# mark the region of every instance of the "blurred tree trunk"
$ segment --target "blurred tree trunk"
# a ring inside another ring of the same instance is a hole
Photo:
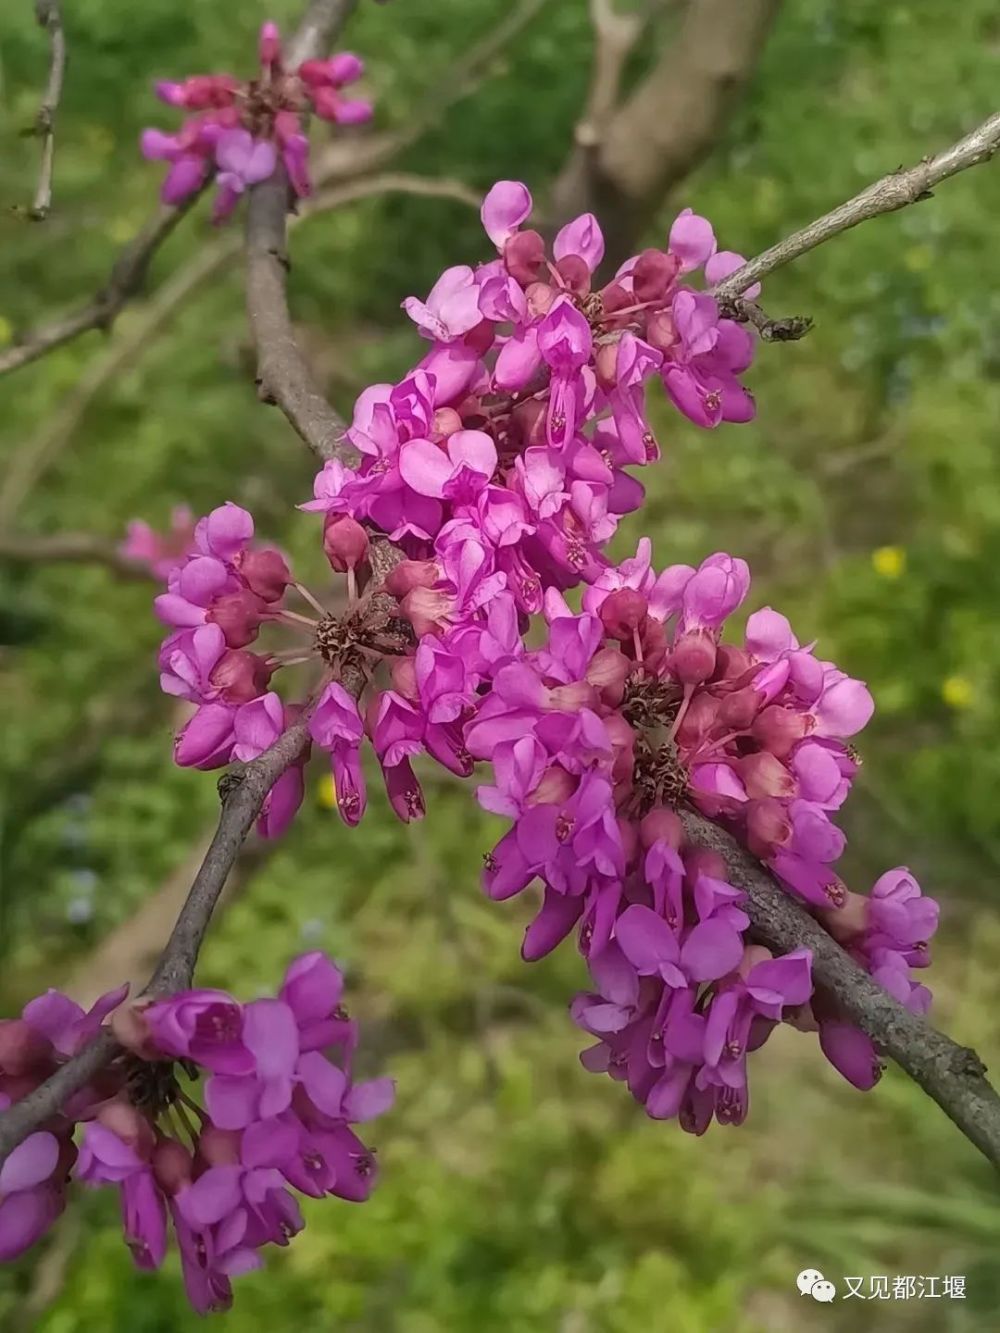
[[[639,85],[617,102],[618,73],[643,26],[633,20],[610,16],[608,5],[595,1],[593,8],[595,35],[594,70],[586,117],[577,126],[574,145],[553,187],[550,205],[555,226],[585,211],[599,214],[607,245],[606,265],[613,268],[633,251],[638,235],[666,196],[711,150],[731,111],[753,75],[782,0],[690,0],[671,39]]]

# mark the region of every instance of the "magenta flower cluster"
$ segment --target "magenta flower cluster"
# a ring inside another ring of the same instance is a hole
[[[562,228],[548,257],[541,236],[525,227],[532,201],[524,185],[501,181],[485,198],[482,221],[500,256],[483,266],[449,268],[426,299],[403,302],[432,348],[398,384],[377,384],[360,395],[348,435],[359,465],[327,462],[304,509],[323,513],[323,547],[333,568],[347,574],[347,615],[326,612],[311,592],[294,585],[324,619],[310,623],[311,646],[260,657],[245,647],[265,620],[305,628],[309,618],[283,608],[290,576],[277,551],[248,550],[253,521],[232,504],[196,526],[196,553],[171,573],[157,612],[176,628],[161,652],[164,688],[199,705],[177,743],[177,761],[206,767],[259,754],[294,719],[308,714],[311,740],[330,754],[341,817],[357,824],[367,802],[359,751],[366,734],[378,754],[393,809],[403,820],[423,815],[424,801],[410,761],[423,750],[466,777],[477,760],[492,764],[494,782],[478,789],[481,803],[513,824],[486,860],[485,892],[504,900],[541,881],[542,904],[524,939],[524,958],[538,959],[575,931],[596,989],[573,1002],[575,1022],[601,1041],[584,1062],[624,1079],[649,1112],[701,1133],[712,1119],[739,1123],[747,1113],[746,1057],[781,1019],[817,1031],[825,1055],[857,1087],[871,1087],[881,1068],[872,1042],[813,993],[809,951],[776,960],[750,941],[743,894],[727,882],[722,860],[686,843],[677,810],[691,806],[731,830],[885,988],[919,1012],[931,998],[910,972],[925,965],[938,909],[903,868],[884,875],[868,898],[849,893],[834,869],[845,843],[835,819],[859,764],[851,742],[874,711],[868,688],[797,642],[785,617],[767,608],[750,615],[742,645],[722,643],[722,630],[750,591],[747,564],[725,553],[655,573],[648,540],[618,566],[603,553],[622,515],[640,506],[643,489],[629,470],[659,456],[644,406],[646,380],[659,377],[671,401],[701,427],[750,418],[754,404],[738,378],[753,358],[751,335],[684,279],[700,266],[711,283],[742,262],[718,248],[710,224],[686,210],[673,225],[667,245],[630,259],[609,284],[592,289],[604,245],[596,219],[585,215]],[[268,687],[273,671],[312,656],[325,664],[317,697],[285,705]],[[302,796],[301,766],[280,778],[265,807],[264,832],[284,829]],[[379,585],[369,579],[369,533],[385,534],[405,555]],[[363,658],[361,708],[343,678],[352,654]],[[548,623],[546,645],[528,649],[525,635],[535,612]],[[572,610],[563,593],[583,584],[581,611]]]
[[[328,1195],[355,1202],[367,1200],[376,1180],[375,1157],[351,1127],[372,1120],[391,1106],[395,1089],[390,1079],[355,1083],[350,1076],[358,1029],[342,1007],[343,976],[325,954],[312,952],[289,966],[279,996],[241,1004],[222,991],[192,990],[158,1001],[122,1005],[127,987],[104,996],[88,1014],[54,990],[29,1003],[20,1019],[0,1023],[0,1102],[5,1106],[25,1095],[96,1032],[106,1017],[126,1052],[76,1095],[47,1127],[31,1135],[9,1155],[0,1172],[0,1260],[14,1259],[42,1236],[62,1210],[70,1175],[87,1186],[113,1185],[119,1192],[125,1240],[139,1269],[158,1269],[166,1255],[170,1226],[176,1238],[189,1299],[199,1314],[230,1307],[232,1278],[261,1266],[261,1251],[270,1244],[285,1246],[305,1225],[293,1190],[315,1199]],[[191,1083],[204,1075],[203,1105],[193,1098]],[[82,1126],[78,1149],[72,1140],[76,1125]],[[341,1053],[338,1062],[323,1053],[333,1048]]]
[[[359,57],[342,52],[324,60],[307,60],[292,71],[284,67],[279,31],[272,21],[261,27],[259,46],[260,71],[258,78],[244,82],[226,74],[197,75],[180,82],[159,82],[155,92],[165,103],[189,113],[178,133],[170,134],[153,128],[142,131],[141,150],[145,158],[169,163],[160,196],[166,204],[178,204],[200,189],[214,172],[217,188],[213,219],[219,223],[229,216],[247,188],[272,176],[280,157],[293,190],[300,198],[309,194],[308,143],[302,120],[309,113],[340,125],[360,124],[370,119],[373,107],[368,100],[346,97],[342,90],[359,79],[364,69]]]

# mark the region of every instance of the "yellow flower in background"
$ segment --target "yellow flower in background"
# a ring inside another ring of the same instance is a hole
[[[957,710],[963,710],[972,706],[975,701],[975,690],[968,678],[957,674],[945,677],[941,684],[941,696],[945,703],[950,707]]]
[[[890,580],[899,578],[904,574],[906,567],[906,553],[904,549],[898,546],[883,546],[873,551],[871,558],[872,565],[876,573],[882,577]]]
[[[337,809],[337,798],[336,789],[332,773],[327,773],[319,782],[317,786],[317,801],[322,808],[333,810]]]

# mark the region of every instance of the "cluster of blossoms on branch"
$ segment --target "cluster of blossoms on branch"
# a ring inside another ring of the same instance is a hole
[[[291,70],[284,67],[279,31],[272,21],[261,27],[259,42],[260,73],[255,80],[239,80],[227,74],[194,75],[181,82],[160,81],[156,86],[157,95],[167,104],[189,113],[178,133],[171,134],[152,128],[142,131],[141,150],[145,159],[164,160],[170,165],[160,193],[163,202],[177,205],[202,188],[214,172],[217,189],[213,218],[217,223],[227,219],[248,187],[272,177],[280,158],[294,193],[301,198],[310,194],[308,138],[304,131],[304,118],[311,113],[339,125],[361,124],[372,117],[372,104],[364,99],[345,97],[342,90],[362,77],[363,63],[354,53],[340,53],[325,59],[310,59]]]
[[[881,1070],[874,1044],[813,992],[809,951],[776,958],[750,941],[744,901],[718,856],[686,844],[677,809],[689,805],[730,829],[897,1000],[922,1012],[931,998],[910,972],[925,965],[938,911],[904,868],[883,875],[869,897],[850,893],[833,868],[846,840],[834,821],[859,764],[850,742],[874,711],[869,690],[797,641],[785,617],[767,608],[750,616],[742,645],[722,643],[723,628],[750,591],[747,564],[724,553],[654,572],[649,540],[618,566],[603,553],[620,517],[642,504],[642,486],[628,470],[659,457],[643,399],[648,380],[658,377],[674,405],[702,427],[750,418],[754,402],[737,377],[752,361],[752,337],[689,279],[699,268],[712,283],[743,262],[718,248],[710,223],[686,210],[674,223],[665,249],[647,249],[594,291],[604,243],[595,217],[583,215],[557,234],[550,259],[539,234],[525,228],[532,200],[522,183],[501,181],[486,196],[481,217],[499,258],[445,271],[427,298],[403,303],[432,348],[398,384],[377,384],[360,395],[347,437],[360,463],[327,462],[304,509],[323,513],[323,546],[332,568],[347,575],[347,612],[328,611],[305,587],[293,586],[321,615],[319,622],[282,607],[290,576],[277,552],[249,550],[253,520],[229,504],[196,527],[196,552],[172,572],[156,610],[175,629],[161,652],[164,688],[199,705],[177,742],[177,761],[207,767],[260,754],[291,720],[307,715],[311,741],[330,753],[341,817],[355,825],[367,802],[360,753],[367,736],[381,764],[391,804],[403,820],[422,816],[425,802],[410,761],[424,751],[466,777],[477,760],[491,763],[495,781],[478,789],[481,805],[514,821],[485,863],[485,892],[505,900],[540,880],[542,904],[524,939],[524,958],[538,959],[575,931],[596,987],[572,1003],[574,1021],[600,1040],[583,1061],[624,1080],[650,1113],[701,1133],[712,1119],[738,1124],[747,1112],[746,1058],[781,1019],[815,1032],[828,1059],[858,1088],[871,1088]],[[269,687],[274,671],[313,658],[323,666],[313,695],[286,705]],[[284,829],[301,797],[301,765],[279,779],[263,812],[263,832]],[[267,656],[245,647],[267,620],[311,633],[312,643]],[[370,577],[371,542],[393,542],[397,561],[384,578]],[[549,628],[544,647],[527,648],[529,617],[540,612]],[[582,609],[574,612],[563,594],[583,584]]]
[[[0,1108],[25,1096],[97,1034],[106,1018],[124,1051],[45,1124],[10,1153],[0,1170],[0,1260],[14,1259],[42,1237],[63,1210],[71,1177],[90,1187],[113,1185],[119,1192],[125,1240],[139,1269],[157,1269],[165,1258],[172,1225],[190,1301],[199,1313],[229,1308],[232,1296],[230,1279],[261,1266],[260,1251],[269,1244],[285,1246],[305,1225],[294,1193],[364,1202],[376,1182],[375,1158],[351,1127],[375,1118],[393,1104],[391,1079],[354,1083],[350,1074],[358,1030],[341,1005],[343,976],[325,954],[302,955],[288,967],[279,996],[241,1004],[222,991],[194,990],[124,1005],[126,986],[100,998],[88,1014],[55,990],[28,1003],[20,1019],[0,1021]],[[204,1075],[202,1101],[196,1100],[194,1082]],[[338,1050],[337,1062],[323,1052]],[[78,1147],[72,1136],[82,1126]]]

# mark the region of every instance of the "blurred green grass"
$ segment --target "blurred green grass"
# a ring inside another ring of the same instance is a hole
[[[637,1325],[692,1333],[827,1328],[982,1330],[996,1323],[1000,1213],[992,1175],[932,1104],[894,1071],[865,1098],[836,1080],[808,1038],[784,1031],[754,1060],[749,1124],[697,1140],[643,1118],[614,1085],[583,1074],[565,1004],[581,978],[573,952],[528,969],[517,958],[523,909],[481,901],[475,880],[494,828],[462,791],[435,785],[425,827],[402,830],[379,802],[353,835],[316,802],[220,922],[204,952],[202,980],[252,994],[271,985],[295,950],[324,946],[346,962],[370,1065],[399,1079],[399,1107],[376,1128],[384,1179],[369,1205],[320,1204],[295,1246],[240,1283],[228,1326],[434,1333],[614,1333]],[[1000,1062],[997,877],[1000,864],[996,606],[1000,603],[1000,301],[995,239],[1000,177],[994,165],[947,182],[934,201],[861,227],[771,279],[768,310],[812,314],[817,328],[799,345],[762,348],[751,378],[761,410],[755,424],[704,435],[659,412],[665,460],[648,481],[649,505],[618,537],[622,554],[649,530],[663,564],[726,549],[748,557],[756,574],[751,607],[774,601],[830,656],[871,683],[879,708],[848,817],[848,874],[863,887],[886,866],[907,861],[947,909],[932,979],[942,1026]],[[0,568],[3,755],[0,795],[0,995],[7,1011],[67,971],[176,867],[215,805],[213,778],[170,767],[171,719],[156,689],[149,593],[92,567]],[[937,0],[800,0],[786,5],[749,97],[710,159],[663,210],[656,235],[685,203],[709,215],[725,245],[751,254],[893,167],[949,142],[995,109],[1000,23],[990,0],[945,7]],[[151,78],[250,64],[259,12],[217,4],[80,0],[66,8],[73,61],[59,130],[55,214],[43,228],[24,225],[8,209],[30,197],[36,146],[16,134],[31,118],[47,57],[26,4],[0,31],[0,239],[7,264],[0,290],[0,338],[98,287],[114,250],[146,216],[158,177],[134,152],[139,127],[168,119],[147,90]],[[280,417],[256,404],[247,368],[239,273],[230,270],[202,290],[91,406],[75,438],[17,518],[23,531],[87,530],[114,536],[134,514],[161,523],[177,501],[201,511],[229,497],[251,506],[264,530],[318,575],[313,522],[290,507],[309,493],[310,463]],[[351,384],[400,374],[416,351],[397,309],[405,294],[425,292],[442,267],[483,253],[476,218],[450,202],[372,199],[304,226],[296,233],[293,305],[335,402],[348,409]],[[480,188],[502,175],[522,175],[539,195],[562,157],[586,79],[589,41],[583,3],[555,0],[483,89],[405,157],[406,169],[459,176]],[[0,1326],[58,1333],[194,1329],[173,1269],[155,1278],[133,1274],[110,1197],[94,1196],[45,1251],[0,1275]],[[349,44],[368,57],[382,117],[400,117],[505,9],[504,0],[362,5]],[[0,442],[5,460],[43,425],[103,344],[94,333],[0,383]],[[804,1307],[793,1277],[811,1266],[841,1274],[967,1273],[968,1300]],[[158,282],[208,236],[198,218],[156,260]]]

